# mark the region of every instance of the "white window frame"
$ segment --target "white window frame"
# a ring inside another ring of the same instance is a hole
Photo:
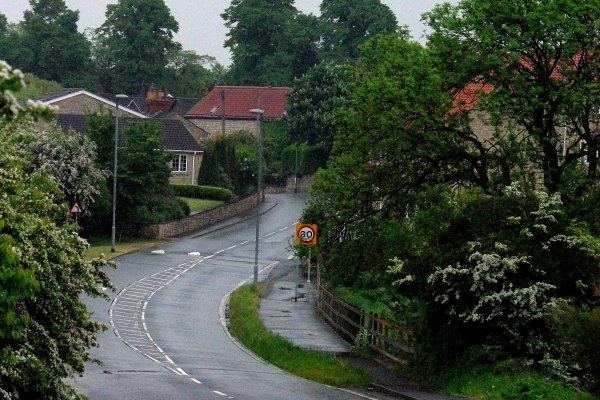
[[[177,154],[172,158],[171,163],[171,168],[172,172],[187,172],[187,155],[185,154]]]

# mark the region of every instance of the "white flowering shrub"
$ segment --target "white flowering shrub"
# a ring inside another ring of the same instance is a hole
[[[558,340],[548,317],[562,299],[568,299],[579,307],[593,304],[597,299],[594,294],[595,286],[600,280],[600,240],[589,231],[586,224],[567,214],[559,194],[523,191],[517,186],[511,186],[502,194],[488,194],[474,190],[466,190],[452,194],[454,201],[429,202],[430,207],[413,210],[404,227],[411,233],[403,236],[415,238],[409,251],[392,259],[387,271],[396,278],[395,283],[403,295],[416,297],[427,305],[420,325],[416,326],[417,359],[420,364],[438,366],[461,358],[466,350],[475,346],[491,346],[511,357],[526,358],[539,370],[573,385],[587,379],[577,358],[569,354],[569,346]]]
[[[533,267],[529,262],[527,256],[511,256],[501,254],[506,250],[506,246],[497,243],[497,252],[483,253],[478,250],[482,245],[478,243],[470,243],[472,250],[465,265],[457,264],[438,269],[427,278],[434,294],[435,301],[445,306],[450,317],[464,323],[471,323],[483,325],[491,331],[506,334],[510,337],[516,338],[534,322],[542,320],[554,302],[552,295],[555,286],[544,282],[519,281],[519,274],[523,273],[528,274]]]
[[[101,169],[96,162],[96,144],[86,136],[73,132],[64,133],[54,122],[44,126],[27,121],[17,123],[10,131],[9,139],[14,143],[22,158],[26,161],[25,170],[30,173],[37,170],[48,174],[58,185],[65,196],[61,201],[70,201],[77,199],[83,206],[86,211],[95,202],[95,198],[99,195],[101,185],[104,185],[108,172]]]
[[[108,298],[101,287],[112,287],[104,268],[113,264],[101,259],[87,261],[83,256],[88,243],[78,236],[68,216],[63,194],[57,180],[41,168],[26,171],[35,155],[17,150],[13,135],[15,127],[27,120],[48,114],[49,109],[37,105],[21,106],[14,99],[11,92],[22,86],[22,75],[0,61],[0,170],[0,399],[79,399],[84,397],[69,385],[68,379],[82,373],[86,362],[93,360],[89,347],[97,345],[97,335],[104,327],[93,319],[82,300],[83,295]]]
[[[0,121],[10,121],[16,119],[35,119],[49,117],[56,107],[45,105],[39,102],[29,101],[24,105],[19,103],[13,94],[25,87],[24,75],[20,70],[14,69],[4,61],[0,60]]]

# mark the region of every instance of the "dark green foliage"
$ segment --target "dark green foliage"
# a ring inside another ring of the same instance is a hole
[[[324,32],[323,45],[327,60],[344,61],[350,58],[356,58],[359,53],[358,49],[361,44],[370,38],[378,34],[387,34],[395,32],[398,28],[396,17],[390,8],[378,0],[323,0],[320,6],[321,16]]]
[[[178,97],[204,97],[215,83],[220,83],[221,78],[217,72],[224,67],[219,65],[213,57],[206,55],[199,55],[193,51],[189,50],[183,50],[178,48],[171,51],[164,75],[161,80],[155,82],[161,87],[168,88],[170,93]]]
[[[32,74],[28,73],[24,77],[26,86],[15,95],[19,100],[23,100],[28,99],[45,94],[49,92],[58,90],[62,88],[60,84],[54,81],[50,81],[42,79]]]
[[[245,195],[256,191],[256,177],[258,154],[256,140],[249,132],[239,132],[233,134],[217,136],[204,142],[205,151],[200,169],[198,180],[199,184],[227,188],[239,195]]]
[[[319,22],[315,16],[301,14],[294,6],[292,0],[278,0],[274,1],[258,0],[234,0],[222,15],[226,26],[230,29],[225,44],[231,50],[233,62],[229,75],[231,82],[244,85],[289,86],[294,78],[300,76],[317,62],[317,43],[320,38]]]
[[[161,125],[155,122],[139,121],[120,128],[121,135],[118,158],[117,201],[117,222],[119,229],[134,230],[138,224],[158,222],[169,220],[179,219],[189,214],[189,209],[186,203],[175,198],[169,186],[171,154],[163,150],[162,139],[163,133]],[[111,114],[103,115],[90,114],[88,118],[87,134],[98,146],[98,164],[112,173],[113,169],[115,122]],[[108,181],[107,188],[102,190],[97,202],[91,209],[92,217],[81,222],[90,231],[105,231],[111,227],[110,219],[112,215],[112,192],[113,182],[111,177]]]
[[[588,158],[588,174],[592,179],[597,175],[600,138],[594,134],[597,121],[597,105],[600,100],[597,57],[592,56],[600,51],[600,41],[597,36],[595,23],[600,17],[600,9],[596,0],[571,2],[560,0],[525,2],[466,0],[454,5],[447,3],[438,5],[424,17],[433,30],[429,38],[429,46],[449,87],[460,88],[469,82],[482,80],[494,86],[494,90],[477,105],[495,116],[500,124],[510,121],[519,123],[526,134],[520,137],[521,146],[529,145],[536,149],[526,154],[527,160],[544,173],[544,183],[547,189],[555,191],[561,183],[563,175],[568,166],[578,162],[583,156]],[[561,142],[566,139],[567,150],[564,157]],[[578,142],[583,139],[587,145],[580,150]]]
[[[24,12],[23,20],[19,25],[18,32],[15,36],[17,40],[13,45],[22,50],[13,52],[14,58],[8,60],[23,70],[36,75],[43,79],[59,82],[67,87],[94,87],[93,77],[89,75],[90,59],[90,45],[85,36],[77,31],[77,24],[79,17],[78,11],[69,10],[63,0],[30,0],[31,9]]]
[[[176,196],[194,198],[224,201],[229,201],[235,197],[235,195],[231,190],[219,187],[192,185],[171,185],[172,188]]]
[[[312,145],[323,145],[329,154],[331,150],[336,130],[334,116],[337,109],[346,104],[348,93],[348,87],[351,76],[351,71],[348,65],[339,65],[328,63],[319,63],[294,82],[293,91],[289,96],[287,111],[288,116],[287,121],[288,133],[290,140],[296,143],[306,143]]]
[[[98,30],[100,44],[105,47],[112,63],[111,74],[108,78],[110,82],[102,82],[103,87],[114,92],[139,93],[143,83],[164,82],[169,52],[179,49],[180,45],[173,40],[173,35],[178,31],[179,27],[170,10],[163,0],[119,0],[118,4],[108,4],[106,14],[106,20]]]
[[[596,306],[592,308],[578,308],[568,301],[563,301],[553,311],[549,317],[550,326],[556,333],[558,345],[562,347],[565,355],[572,357],[580,366],[584,374],[589,374],[589,387],[596,392],[600,389],[600,366],[598,362],[600,355],[600,348],[597,343],[600,343],[600,307]]]
[[[0,343],[10,340],[22,338],[25,332],[25,326],[27,322],[27,315],[19,312],[17,308],[21,301],[33,296],[39,288],[39,282],[35,279],[33,269],[24,269],[19,263],[18,257],[12,247],[13,241],[9,235],[0,233],[0,287],[2,287],[3,293],[0,297]],[[0,232],[2,232],[4,227],[4,222],[0,219]],[[0,351],[4,352],[6,349],[0,347]]]
[[[138,223],[158,222],[166,220],[180,219],[189,213],[189,207],[186,214],[185,203],[175,199],[169,187],[170,170],[169,165],[172,155],[163,150],[162,141],[163,132],[160,124],[153,122],[135,122],[126,127],[123,132],[126,144],[119,152],[119,169],[117,183],[117,201],[121,223],[134,228]]]
[[[293,145],[285,148],[282,153],[282,173],[285,175],[295,175],[302,176],[314,174],[319,168],[325,167],[328,156],[328,152],[325,146],[321,145],[316,145],[312,146],[306,145],[297,146]]]

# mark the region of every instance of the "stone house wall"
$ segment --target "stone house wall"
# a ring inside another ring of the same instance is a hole
[[[239,131],[246,131],[250,132],[256,136],[257,126],[256,120],[236,119],[225,119],[225,133],[228,134]],[[194,118],[188,120],[196,126],[204,130],[212,136],[222,134],[222,121],[220,118],[208,119]]]
[[[197,184],[197,180],[201,164],[203,157],[202,153],[193,154],[195,153],[169,152],[174,156],[178,154],[187,154],[187,171],[185,172],[171,171],[171,175],[169,180],[170,184],[184,184],[188,185]]]

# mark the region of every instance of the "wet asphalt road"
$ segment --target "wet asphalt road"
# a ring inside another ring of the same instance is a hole
[[[102,361],[102,365],[89,364],[84,375],[75,379],[75,386],[94,400],[111,399],[295,399],[357,399],[354,395],[292,376],[262,362],[236,345],[225,333],[219,317],[219,308],[222,298],[232,289],[252,275],[254,260],[255,218],[211,233],[192,236],[161,247],[165,255],[153,255],[149,249],[118,258],[119,269],[111,272],[112,281],[117,287],[117,293],[111,294],[111,302],[97,299],[85,300],[97,319],[110,327],[100,335],[100,347],[93,350],[93,355]],[[304,195],[284,194],[267,196],[265,207],[278,203],[261,217],[259,269],[290,257],[289,245],[293,239],[294,227],[306,200]]]

